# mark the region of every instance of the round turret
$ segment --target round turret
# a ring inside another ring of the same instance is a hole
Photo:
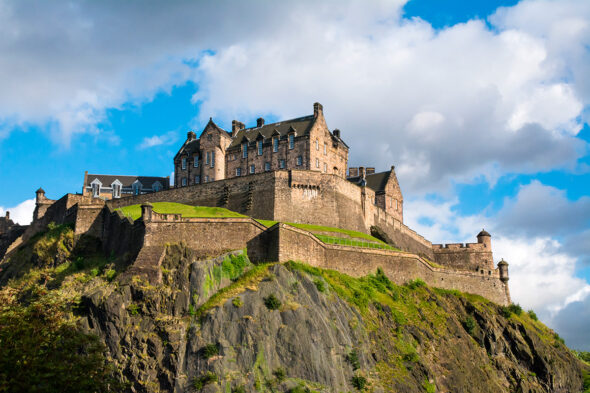
[[[45,191],[40,187],[36,192],[36,203],[38,204],[44,200],[45,198]]]
[[[500,275],[500,280],[504,282],[504,283],[508,282],[509,278],[508,269],[508,264],[503,258],[498,264],[499,271]]]
[[[488,248],[491,249],[491,235],[484,229],[482,229],[482,230],[477,236],[478,243],[483,244]]]

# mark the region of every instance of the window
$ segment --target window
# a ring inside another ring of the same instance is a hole
[[[112,184],[112,194],[113,198],[120,198],[121,194],[121,185],[119,184]]]
[[[132,187],[133,187],[133,194],[135,195],[139,195],[140,193],[140,184],[138,183],[134,183]],[[186,185],[186,179],[183,179],[185,184],[182,185]]]
[[[215,151],[211,152],[211,167],[214,167],[215,165]]]
[[[288,138],[289,140],[289,149],[293,149],[294,147],[294,134],[289,134]]]
[[[262,155],[263,153],[263,140],[260,140],[256,143],[258,143],[258,155]]]
[[[265,171],[270,171],[271,167],[270,162],[265,162]]]
[[[183,177],[181,182],[182,186],[186,186],[187,184],[187,179],[184,177]],[[136,194],[137,196],[137,193]]]
[[[206,184],[209,180],[209,176],[206,175],[204,181]]]
[[[200,176],[198,175],[196,175],[194,180],[195,184],[200,184]]]
[[[285,161],[284,159],[280,159],[279,162],[279,168],[281,169],[285,169]]]
[[[199,166],[199,155],[195,155],[194,160],[194,166],[195,168]]]
[[[398,210],[398,200],[395,200],[395,210]]]
[[[206,165],[209,165],[210,163],[210,152],[206,152]]]
[[[389,207],[392,207],[392,199],[390,196],[388,199],[389,205]]]
[[[297,156],[297,166],[301,166],[302,164],[302,156]]]
[[[274,138],[273,139],[273,152],[278,152],[279,143],[279,139],[280,138],[276,137]]]
[[[98,197],[100,193],[100,185],[98,184],[92,184],[92,189],[93,195],[94,197]]]
[[[320,167],[320,163],[318,158],[316,158],[316,168],[319,168]]]
[[[236,168],[236,176],[241,176],[241,168]]]
[[[152,185],[152,189],[155,193],[156,192],[160,191],[161,188],[160,183],[157,182]]]
[[[316,150],[319,150],[319,141],[317,138],[315,142],[316,148]]]
[[[324,173],[327,173],[327,163],[324,163],[324,171],[323,169]]]
[[[255,165],[253,164],[251,165],[250,166],[250,174],[254,174],[255,172]]]
[[[327,152],[327,143],[324,143],[324,153],[326,156]]]
[[[185,168],[186,170],[187,160],[186,158],[182,158],[182,167],[183,171]]]
[[[242,146],[242,154],[243,158],[247,158],[248,156],[248,145],[247,143],[243,143]]]

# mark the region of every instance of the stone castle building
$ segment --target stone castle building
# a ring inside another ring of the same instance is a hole
[[[84,194],[68,194],[57,200],[48,199],[42,189],[37,190],[36,207],[32,224],[0,254],[4,259],[22,243],[52,222],[73,224],[77,235],[86,234],[100,239],[106,255],[131,257],[129,274],[141,274],[156,282],[161,280],[161,263],[167,253],[166,244],[182,242],[202,255],[218,255],[227,251],[246,249],[252,262],[299,260],[321,268],[335,269],[353,276],[363,276],[381,268],[392,281],[401,284],[419,277],[432,286],[479,294],[501,304],[509,304],[508,265],[503,261],[494,266],[491,235],[482,229],[475,243],[433,244],[403,223],[403,196],[393,165],[389,171],[376,173],[373,167],[347,168],[349,146],[342,140],[340,130],[328,130],[321,105],[316,102],[313,115],[270,124],[259,118],[256,127],[248,128],[234,120],[231,132],[223,130],[210,119],[199,138],[191,131],[174,159],[175,187],[155,189],[146,182],[147,192],[133,190],[126,198],[114,196],[115,179],[124,184],[134,184],[137,180],[85,174]],[[326,243],[312,233],[286,223],[311,224],[357,231],[374,235],[392,247],[385,249],[362,248],[358,246]],[[222,207],[244,214],[246,217],[193,218],[159,212],[151,205],[155,202],[176,202],[196,206]],[[118,208],[130,205],[141,205],[141,218],[134,220],[124,216]],[[270,220],[278,223],[267,228],[260,220]],[[102,184],[99,189],[93,188],[96,179]]]
[[[105,200],[112,199],[116,199],[133,195],[140,195],[169,189],[169,177],[137,176],[113,175],[91,174],[85,171],[82,191],[82,195],[90,195],[95,198],[100,198]]]

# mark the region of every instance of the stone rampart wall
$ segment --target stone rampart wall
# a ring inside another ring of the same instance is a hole
[[[438,264],[454,268],[480,272],[482,271],[487,272],[494,269],[493,255],[491,249],[486,247],[486,245],[481,243],[456,243],[454,244],[437,244],[433,245],[434,261]]]

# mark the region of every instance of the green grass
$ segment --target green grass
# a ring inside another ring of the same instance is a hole
[[[224,208],[216,207],[194,206],[171,202],[152,202],[154,212],[162,214],[180,214],[184,217],[197,217],[201,218],[216,217],[247,217],[243,215]],[[117,210],[121,211],[125,216],[135,220],[141,217],[141,205],[137,204],[135,205],[125,206],[118,209]]]
[[[317,225],[293,223],[286,223],[288,225],[305,230],[311,233],[324,243],[329,244],[336,244],[349,245],[359,247],[383,249],[395,250],[399,251],[400,250],[368,234],[362,232],[332,227]],[[258,219],[257,221],[266,227],[270,227],[276,224],[278,221],[266,220],[262,220]]]

